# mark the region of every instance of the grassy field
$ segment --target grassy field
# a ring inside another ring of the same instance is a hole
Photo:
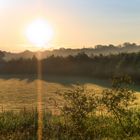
[[[31,75],[27,75],[23,76],[19,75],[5,75],[7,76],[1,75],[0,78],[0,104],[1,110],[19,110],[25,108],[31,109],[37,106],[37,92],[38,84],[37,86],[38,81],[35,76]],[[43,77],[43,80],[41,80],[42,89],[43,105],[44,108],[51,110],[55,109],[54,103],[49,99],[54,98],[60,106],[63,102],[62,99],[55,93],[58,91],[64,91],[70,88],[73,84],[80,83],[78,84],[83,84],[86,88],[91,89],[98,91],[102,90],[104,88],[108,88],[110,85],[110,81],[101,80],[97,80],[88,78],[68,77],[61,77],[50,76],[46,77]],[[137,90],[136,94],[138,98],[138,102],[140,102],[138,85],[133,88]]]
[[[78,90],[71,87],[77,83],[84,85],[88,91],[92,89],[93,91],[100,92],[105,88],[109,88],[111,84],[110,81],[90,79],[91,78],[61,77],[45,77],[44,76],[42,80],[38,80],[35,76],[28,75],[24,76],[18,75],[14,75],[10,76],[0,76],[0,103],[1,107],[0,116],[0,140],[26,140],[38,140],[38,125],[39,114],[36,109],[38,98],[38,83],[40,82],[42,89],[43,110],[42,127],[42,131],[41,135],[43,140],[49,139],[52,140],[62,139],[67,140],[69,139],[72,140],[78,139],[83,140],[88,139],[90,140],[95,139],[108,140],[121,139],[128,140],[126,139],[135,140],[140,139],[139,133],[140,131],[140,115],[139,110],[129,110],[131,111],[124,110],[124,112],[119,112],[117,109],[117,117],[110,108],[110,106],[106,106],[107,112],[101,111],[102,109],[100,107],[107,105],[110,103],[112,104],[112,99],[108,98],[103,98],[103,100],[99,100],[96,104],[97,98],[89,98],[89,94],[84,94],[80,88],[78,92],[74,92]],[[55,114],[58,110],[55,105],[54,101],[49,99],[55,99],[58,105],[61,106],[65,100],[70,108],[69,109],[65,106],[59,115]],[[140,105],[139,90],[137,86],[133,86],[130,88],[136,89],[137,101]],[[64,96],[64,99],[55,92],[62,92],[67,91]],[[123,100],[122,97],[117,96],[116,102],[119,102],[118,97]],[[72,91],[70,95],[68,93],[68,89],[71,89]]]

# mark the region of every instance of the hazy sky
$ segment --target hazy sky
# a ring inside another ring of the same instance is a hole
[[[75,48],[84,46],[87,47],[93,46],[97,44],[120,44],[124,42],[133,42],[140,43],[140,0],[0,0],[0,49],[4,50],[13,51],[22,51],[26,49],[35,50],[35,47],[32,46],[25,36],[24,31],[27,25],[37,18],[42,17],[46,19],[52,26],[55,34],[52,40],[48,44],[48,46],[53,47],[71,47]]]

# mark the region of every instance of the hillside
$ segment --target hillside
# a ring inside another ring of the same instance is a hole
[[[88,48],[75,49],[67,48],[69,49],[63,48],[58,49],[50,50],[41,51],[42,57],[42,58],[46,58],[52,55],[57,56],[61,56],[66,57],[70,55],[76,56],[79,52],[80,53],[84,52],[84,53],[91,57],[94,56],[102,54],[103,55],[115,54],[124,53],[128,53],[139,52],[140,50],[140,45],[138,45],[134,43],[124,43],[124,44],[116,46],[112,45],[98,45],[93,48]],[[0,52],[2,56],[3,56],[5,60],[17,59],[22,58],[31,58],[35,55],[37,58],[38,56],[38,52],[31,52],[33,51],[26,50],[26,51],[18,53],[15,53],[3,51]]]

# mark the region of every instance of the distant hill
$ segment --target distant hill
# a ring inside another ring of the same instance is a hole
[[[98,45],[93,48],[86,48],[76,49],[72,49],[68,48],[68,49],[63,48],[51,50],[46,50],[41,52],[41,56],[42,58],[46,58],[52,55],[57,56],[61,56],[65,57],[71,55],[76,55],[83,52],[87,54],[87,55],[91,57],[93,56],[102,54],[103,55],[116,54],[123,53],[127,53],[140,52],[140,45],[138,45],[134,43],[124,43],[124,44],[116,46],[112,45]],[[5,52],[7,51],[0,51],[0,56],[4,58],[4,59],[8,61],[9,60],[13,59],[26,58],[32,58],[34,56],[38,57],[38,52],[34,52],[27,50],[26,51],[19,53]]]

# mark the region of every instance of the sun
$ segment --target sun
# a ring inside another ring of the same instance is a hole
[[[51,40],[53,36],[53,32],[52,28],[46,20],[40,19],[36,19],[38,20],[35,20],[31,23],[29,25],[26,30],[26,33],[25,33],[30,42],[34,44],[35,46],[40,47],[44,46],[46,44]]]

